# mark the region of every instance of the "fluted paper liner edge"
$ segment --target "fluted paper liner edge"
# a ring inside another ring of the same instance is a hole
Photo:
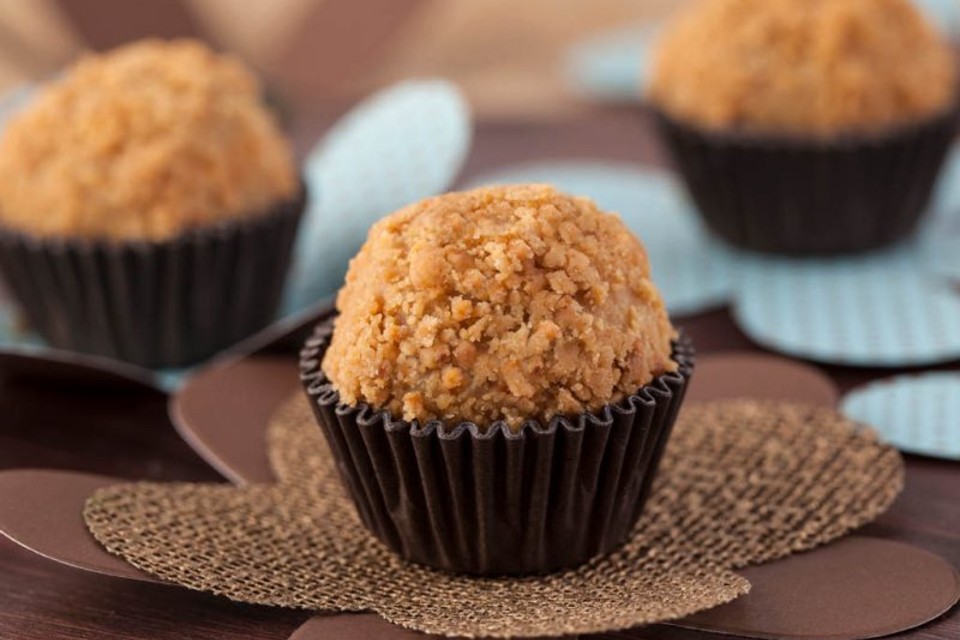
[[[303,185],[297,195],[256,216],[188,232],[167,241],[112,241],[77,238],[42,238],[0,227],[0,271],[30,326],[53,347],[103,356],[147,367],[174,367],[196,363],[235,344],[271,323],[279,306],[294,241],[306,200],[306,191]]]

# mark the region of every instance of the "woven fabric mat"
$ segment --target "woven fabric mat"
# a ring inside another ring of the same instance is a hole
[[[904,483],[901,456],[866,430],[826,409],[792,404],[733,401],[687,406],[678,422],[652,496],[632,539],[620,550],[570,572],[520,579],[480,579],[446,574],[406,563],[384,548],[362,526],[337,477],[333,461],[304,399],[298,396],[279,409],[269,430],[269,454],[279,481],[276,485],[239,488],[224,485],[131,483],[100,490],[88,501],[84,515],[91,532],[108,550],[153,575],[190,588],[223,595],[244,602],[331,611],[375,611],[391,622],[429,633],[470,637],[529,637],[610,631],[677,618],[730,601],[750,589],[747,581],[732,570],[818,546],[872,520],[890,505]]]

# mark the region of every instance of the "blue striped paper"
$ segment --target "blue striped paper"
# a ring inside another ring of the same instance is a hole
[[[921,455],[960,460],[960,373],[938,372],[889,378],[855,390],[842,399],[841,410],[847,417],[871,426],[893,445],[904,451]]]
[[[894,367],[935,364],[960,358],[960,295],[945,283],[930,277],[921,267],[914,249],[910,246],[866,257],[829,260],[797,260],[766,258],[742,259],[739,268],[739,282],[734,311],[736,322],[755,342],[772,349],[806,359],[851,366]]]

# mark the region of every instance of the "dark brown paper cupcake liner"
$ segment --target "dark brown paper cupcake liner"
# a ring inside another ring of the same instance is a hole
[[[860,252],[881,247],[905,238],[916,228],[927,207],[931,193],[956,130],[957,107],[919,123],[874,135],[838,137],[832,140],[806,140],[798,138],[710,132],[682,123],[661,112],[655,112],[658,128],[677,169],[706,223],[717,235],[735,246],[761,252],[794,255],[825,255]]]
[[[343,404],[319,367],[333,329],[329,321],[319,326],[301,353],[301,379],[315,415],[337,461],[339,471],[365,525],[388,547],[410,561],[445,570],[480,575],[510,575],[542,573],[578,565],[625,542],[642,511],[693,370],[693,345],[684,337],[675,343],[673,357],[680,367],[676,373],[663,374],[631,396],[594,413],[554,419],[546,426],[534,421],[525,422],[518,434],[499,421],[482,432],[474,423],[462,423],[450,429],[438,421],[422,424],[395,419],[388,413],[363,404],[353,407]]]
[[[194,231],[164,242],[114,242],[59,238],[40,238],[0,228],[0,271],[30,324],[52,347],[100,355],[148,367],[173,367],[196,363],[238,342],[272,322],[277,311],[306,194],[303,187],[295,197],[249,219]]]

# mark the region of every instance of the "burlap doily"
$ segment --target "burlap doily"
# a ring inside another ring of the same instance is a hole
[[[271,462],[280,481],[277,485],[242,488],[221,485],[132,483],[100,490],[88,501],[84,515],[91,532],[109,550],[139,568],[171,582],[245,602],[331,611],[374,611],[397,624],[430,633],[460,636],[526,637],[610,631],[673,619],[729,601],[749,590],[749,583],[731,570],[819,546],[873,519],[891,504],[903,484],[903,464],[898,452],[828,409],[780,403],[729,401],[687,407],[677,424],[653,494],[633,538],[621,550],[572,571],[523,579],[478,579],[447,574],[408,564],[385,549],[364,529],[341,486],[326,445],[304,399],[298,396],[279,410],[268,433]]]

